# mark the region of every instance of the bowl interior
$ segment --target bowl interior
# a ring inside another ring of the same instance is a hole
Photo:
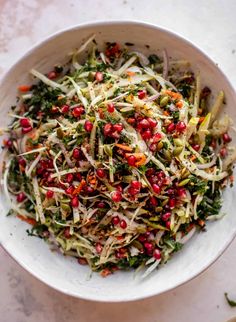
[[[127,301],[162,293],[187,281],[202,271],[216,259],[230,242],[235,234],[236,230],[236,219],[233,208],[234,187],[224,192],[224,203],[222,211],[228,214],[222,220],[208,224],[206,233],[201,233],[194,236],[181,251],[172,258],[165,266],[160,268],[145,280],[134,279],[134,272],[119,272],[105,279],[96,274],[89,276],[88,268],[78,265],[75,260],[50,251],[46,243],[37,238],[27,236],[26,230],[28,225],[12,217],[5,217],[8,208],[2,192],[0,206],[0,241],[9,253],[25,268],[34,275],[49,285],[68,294],[82,298],[103,301]],[[190,43],[171,33],[147,24],[123,22],[117,23],[101,23],[76,27],[58,34],[45,41],[33,49],[16,64],[10,70],[0,84],[0,106],[1,112],[0,127],[6,127],[9,120],[7,113],[10,106],[16,103],[17,85],[33,82],[27,73],[31,68],[35,68],[42,72],[48,72],[55,64],[63,62],[70,51],[80,46],[83,40],[95,32],[97,43],[102,44],[106,41],[115,41],[119,43],[131,42],[135,44],[134,48],[145,53],[156,53],[166,47],[169,55],[175,58],[188,59],[191,63],[193,70],[200,70],[203,84],[208,85],[215,95],[220,88],[225,91],[227,99],[224,109],[236,122],[236,102],[235,93],[226,78],[212,61]]]

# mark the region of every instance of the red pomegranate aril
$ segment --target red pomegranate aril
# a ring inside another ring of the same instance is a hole
[[[22,118],[21,120],[20,118],[20,123],[21,127],[26,128],[31,126],[31,123],[29,119],[27,118]]]
[[[154,143],[152,143],[152,145],[151,143],[149,147],[150,151],[155,152],[157,149],[157,145]]]
[[[12,140],[8,139],[4,141],[4,146],[8,148],[11,148],[13,144]]]
[[[184,188],[178,188],[177,191],[178,196],[181,198],[185,198],[186,196],[186,189]]]
[[[77,118],[79,117],[83,114],[84,114],[85,111],[83,107],[82,106],[78,106],[74,108],[72,112],[73,116]]]
[[[145,175],[148,177],[154,174],[155,172],[154,168],[150,168],[146,170]]]
[[[88,194],[90,194],[94,193],[94,189],[90,186],[87,186],[85,190]]]
[[[53,79],[57,78],[57,73],[54,71],[50,71],[47,75],[48,78],[52,80]]]
[[[135,189],[140,190],[142,185],[141,182],[137,181],[131,181],[130,186],[131,184],[131,187]]]
[[[47,168],[51,169],[55,166],[53,166],[53,161],[54,160],[51,159],[47,160]]]
[[[128,193],[132,196],[134,196],[139,193],[139,189],[136,189],[132,187],[129,187],[128,189]]]
[[[97,204],[97,208],[101,209],[105,208],[105,203],[104,202],[100,202]]]
[[[175,124],[174,123],[170,123],[167,128],[167,133],[172,133],[175,129]]]
[[[66,182],[71,183],[73,182],[74,178],[73,174],[72,173],[68,173],[66,176]]]
[[[176,130],[181,133],[185,131],[186,127],[186,125],[183,121],[179,121],[176,126]]]
[[[106,136],[110,135],[113,127],[111,123],[107,123],[103,128],[103,132],[104,136]]]
[[[64,230],[64,234],[63,232],[65,238],[67,239],[71,238],[70,232],[70,228],[68,227],[67,226]]]
[[[161,140],[162,136],[160,133],[156,133],[156,135],[155,133],[152,139],[152,142],[155,143],[157,143]]]
[[[113,130],[119,132],[120,133],[123,129],[123,124],[121,123],[117,123],[113,125]]]
[[[81,265],[88,265],[88,263],[86,259],[81,257],[78,258],[78,263]]]
[[[157,173],[157,177],[160,179],[161,179],[165,178],[165,174],[164,171],[160,171]]]
[[[168,220],[165,224],[166,228],[169,229],[171,228],[171,222],[169,221]]]
[[[224,158],[226,157],[228,153],[227,154],[227,149],[224,147],[223,146],[220,150],[220,155],[223,159]]]
[[[127,224],[125,220],[121,220],[120,222],[120,226],[123,230],[124,229],[127,227]]]
[[[127,163],[128,161],[129,166],[135,166],[135,165],[137,161],[136,157],[132,155],[127,158]]]
[[[69,106],[67,105],[63,105],[61,108],[61,112],[64,114],[68,113],[69,111]]]
[[[147,119],[141,119],[143,120],[139,121],[138,126],[138,128],[143,129],[149,129],[150,127],[150,125]]]
[[[115,191],[112,193],[112,197],[111,197],[114,202],[120,202],[122,199],[122,195],[120,191]]]
[[[116,189],[116,190],[122,193],[123,191],[123,189],[121,185],[119,184],[115,187]]]
[[[26,160],[24,158],[20,158],[18,161],[19,165],[23,167],[25,167],[26,163]]]
[[[107,175],[106,174],[104,170],[105,169],[97,169],[96,173],[98,177],[103,178]]]
[[[65,193],[69,195],[71,195],[74,191],[74,187],[73,186],[69,186],[69,187],[65,189]]]
[[[147,240],[147,236],[146,236],[143,234],[142,234],[138,236],[138,242],[139,240],[142,244],[143,243]]]
[[[200,147],[200,145],[199,144],[195,144],[191,147],[196,151],[199,151]]]
[[[150,204],[155,207],[159,204],[158,203],[157,199],[153,196],[152,195],[149,199]]]
[[[75,173],[75,176],[77,180],[81,181],[82,180],[82,176],[81,173],[77,172],[79,173]]]
[[[224,133],[222,136],[222,138],[224,142],[224,143],[228,143],[232,141],[232,139],[229,135],[228,133]]]
[[[21,192],[17,195],[16,199],[18,203],[19,201],[19,203],[24,201],[26,197],[26,195],[22,192]]]
[[[153,249],[153,244],[149,242],[145,242],[144,245],[144,246],[148,252],[151,252]]]
[[[71,200],[71,205],[73,208],[77,208],[79,205],[79,201],[77,196],[74,196]]]
[[[152,135],[151,131],[149,130],[151,129],[148,129],[144,131],[141,135],[144,141],[145,139],[145,141],[151,139]]]
[[[99,71],[98,70],[95,74],[95,78],[97,82],[102,82],[103,80],[103,73]]]
[[[161,251],[159,249],[155,249],[153,253],[153,257],[157,260],[161,259]]]
[[[115,111],[115,107],[113,103],[109,103],[107,106],[107,110],[109,113],[113,113]]]
[[[173,195],[175,192],[176,191],[172,188],[169,188],[167,191],[168,196],[169,195]]]
[[[99,255],[101,253],[103,248],[101,244],[102,243],[97,242],[95,246],[96,251]]]
[[[48,190],[46,193],[46,198],[50,199],[51,198],[53,197],[54,193],[52,190]]]
[[[113,216],[112,221],[113,225],[118,225],[120,222],[120,220],[118,216],[114,217]]]
[[[84,125],[84,129],[88,132],[91,132],[93,128],[93,123],[89,122],[91,121],[86,120]]]
[[[154,183],[152,186],[153,191],[157,194],[160,194],[161,190],[160,186],[159,185]]]
[[[138,91],[138,98],[141,99],[145,98],[146,94],[146,91],[142,90]]]
[[[47,178],[47,183],[51,183],[54,182],[54,178],[52,178],[52,174],[50,172]]]
[[[30,130],[31,132],[33,128],[31,127],[33,126],[28,126],[30,127],[23,127],[22,129],[22,133],[25,134],[30,132]]]
[[[174,208],[176,204],[176,200],[174,198],[170,198],[168,204],[171,209],[173,209]]]
[[[79,148],[74,148],[72,155],[75,159],[80,159],[80,155],[81,155]]]
[[[157,121],[151,118],[147,118],[147,120],[151,128],[155,128],[157,124]]]
[[[169,212],[165,212],[167,213],[164,213],[161,217],[164,222],[165,220],[165,222],[169,220],[171,216],[171,213]]]
[[[51,111],[51,113],[55,114],[59,112],[59,110],[57,106],[52,106]]]

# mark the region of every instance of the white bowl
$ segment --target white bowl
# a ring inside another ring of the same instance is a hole
[[[0,209],[0,240],[3,246],[16,261],[37,278],[52,287],[69,295],[92,300],[113,302],[135,300],[162,293],[190,280],[204,270],[219,257],[232,240],[236,232],[236,219],[233,198],[235,194],[235,187],[225,190],[223,211],[228,214],[222,220],[208,224],[206,233],[199,233],[192,238],[179,253],[174,256],[168,263],[156,271],[148,278],[142,281],[135,279],[133,272],[118,272],[104,279],[95,273],[88,279],[88,268],[80,265],[73,259],[64,257],[50,251],[48,245],[38,238],[28,237],[26,231],[28,225],[13,217],[5,217],[8,207],[3,196],[1,196]],[[80,45],[83,40],[93,33],[97,35],[96,39],[99,44],[105,41],[115,41],[119,43],[133,42],[136,48],[144,52],[154,53],[159,49],[166,48],[171,57],[180,58],[186,58],[191,61],[194,70],[199,69],[204,83],[212,89],[214,94],[223,89],[226,95],[227,103],[224,109],[236,122],[236,98],[235,93],[227,78],[219,69],[214,62],[195,46],[189,42],[171,32],[149,24],[134,22],[103,22],[77,26],[53,35],[32,49],[11,68],[2,80],[0,86],[0,107],[1,113],[0,126],[6,126],[8,119],[7,114],[9,107],[15,103],[17,85],[30,83],[28,71],[33,67],[42,72],[46,72],[56,64],[64,60],[68,52]],[[144,45],[150,45],[149,49]]]

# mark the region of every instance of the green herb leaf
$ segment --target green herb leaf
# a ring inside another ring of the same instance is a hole
[[[228,293],[224,293],[226,299],[228,303],[231,307],[236,307],[236,301],[230,300],[228,296]]]

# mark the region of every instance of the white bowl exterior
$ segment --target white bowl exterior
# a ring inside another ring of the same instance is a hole
[[[207,232],[195,235],[180,252],[173,257],[169,262],[143,281],[134,279],[134,272],[119,272],[104,279],[95,273],[88,279],[88,268],[80,265],[73,259],[64,257],[50,251],[48,245],[38,238],[28,237],[26,231],[29,226],[13,217],[5,217],[8,207],[3,195],[1,193],[0,214],[0,241],[6,250],[11,254],[14,259],[35,276],[52,287],[65,293],[82,298],[100,301],[125,301],[143,298],[164,292],[177,286],[189,280],[204,270],[218,257],[232,240],[236,231],[236,217],[233,209],[235,193],[235,187],[225,191],[223,210],[228,215],[219,221],[207,224]],[[148,53],[154,53],[161,49],[166,48],[169,55],[175,58],[185,58],[190,61],[194,70],[200,69],[203,83],[212,89],[215,95],[221,88],[225,91],[227,99],[225,110],[236,122],[236,100],[234,91],[225,76],[210,59],[190,43],[183,39],[169,32],[148,24],[127,22],[113,22],[109,23],[98,23],[79,26],[51,37],[33,49],[16,64],[10,70],[3,79],[0,85],[0,106],[1,112],[0,127],[5,127],[9,120],[7,114],[10,106],[15,104],[18,84],[26,84],[31,82],[28,72],[32,67],[42,72],[47,72],[57,63],[64,61],[68,53],[73,49],[80,46],[82,41],[92,34],[96,33],[96,41],[101,44],[105,41],[115,41],[119,43],[131,42],[135,44],[135,48]],[[150,45],[149,49],[144,45]]]

